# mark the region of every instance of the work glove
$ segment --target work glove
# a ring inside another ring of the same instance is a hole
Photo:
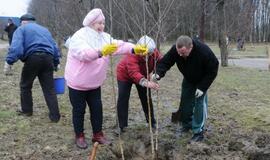
[[[203,91],[202,91],[198,89],[196,89],[195,93],[195,97],[198,98],[202,96],[203,95]]]
[[[59,69],[60,71],[61,65],[59,64],[56,66],[54,66],[54,70],[56,73]]]
[[[148,49],[146,45],[135,45],[135,47],[133,48],[135,55],[139,55],[144,56],[148,54]]]
[[[101,51],[101,55],[104,56],[112,55],[115,51],[116,53],[117,47],[117,45],[113,43],[111,44],[107,44],[102,47]]]
[[[142,78],[139,83],[141,86],[146,87],[152,89],[158,90],[159,88],[159,84],[158,84],[154,82],[146,80],[148,79]]]
[[[6,76],[11,75],[12,75],[12,65],[10,65],[6,62],[5,61],[4,69],[4,73]]]
[[[160,80],[160,76],[157,74],[152,74],[151,79],[153,82],[158,82],[156,81]]]

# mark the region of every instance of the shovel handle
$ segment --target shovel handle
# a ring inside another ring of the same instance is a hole
[[[95,142],[90,156],[89,155],[89,160],[95,160],[96,156],[97,146],[98,148],[99,143],[97,142]]]

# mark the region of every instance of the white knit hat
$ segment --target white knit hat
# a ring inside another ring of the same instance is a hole
[[[156,47],[156,45],[153,39],[149,37],[146,35],[142,36],[138,41],[137,44],[144,45],[146,45],[147,46],[149,51],[147,52],[152,53],[153,53]]]
[[[83,21],[83,26],[90,26],[88,25],[93,24],[100,21],[105,20],[105,17],[101,9],[97,8],[93,9],[86,15],[86,16]]]

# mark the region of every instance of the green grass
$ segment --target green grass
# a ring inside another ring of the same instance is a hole
[[[269,119],[270,108],[267,106],[270,106],[270,101],[269,97],[270,91],[270,87],[269,83],[270,75],[268,71],[260,71],[253,69],[246,69],[235,67],[229,67],[227,68],[221,68],[218,77],[216,81],[209,92],[212,96],[214,101],[215,108],[220,112],[226,112],[227,116],[234,119],[240,123],[241,127],[249,129],[255,127],[260,127],[267,130],[270,130],[270,117]]]
[[[15,115],[14,112],[8,111],[1,111],[0,114],[0,119],[4,119],[11,118]]]

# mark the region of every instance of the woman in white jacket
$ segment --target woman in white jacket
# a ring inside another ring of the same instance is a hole
[[[73,125],[75,133],[76,145],[80,148],[87,149],[87,144],[84,135],[84,117],[86,104],[88,104],[90,111],[90,115],[93,134],[92,138],[92,142],[98,142],[101,144],[111,144],[105,137],[102,131],[102,121],[103,117],[101,95],[101,86],[106,78],[106,73],[109,62],[109,57],[106,55],[112,55],[128,53],[142,54],[147,53],[147,47],[135,46],[133,44],[113,39],[109,34],[104,32],[105,22],[105,18],[101,9],[95,8],[88,13],[84,19],[83,23],[83,27],[79,30],[71,37],[68,48],[69,48],[65,70],[65,77],[69,91],[69,96],[72,107],[73,107],[72,112]]]

